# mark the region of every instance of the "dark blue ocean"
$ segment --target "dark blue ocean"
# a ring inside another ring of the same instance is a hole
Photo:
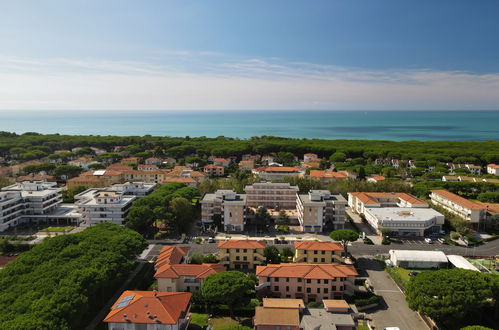
[[[82,111],[0,111],[0,131],[7,131],[19,133],[28,132],[93,135],[122,135],[191,136],[205,136],[210,137],[223,136],[244,138],[266,135],[299,138],[350,139],[376,139],[400,141],[405,140],[450,140],[454,141],[485,140],[499,140],[499,111],[260,111]]]

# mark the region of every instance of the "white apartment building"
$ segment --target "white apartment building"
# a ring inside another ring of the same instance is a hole
[[[244,189],[246,194],[247,206],[256,208],[263,206],[268,208],[295,209],[296,207],[296,195],[299,190],[297,186],[292,186],[288,183],[282,183],[263,182],[259,183],[255,183],[251,185],[247,185]]]
[[[495,175],[499,175],[499,165],[493,164],[488,164],[487,167],[487,173],[490,174]]]
[[[123,225],[127,214],[133,202],[138,197],[131,195],[125,195],[121,192],[110,189],[89,189],[75,196],[76,203],[82,215],[82,221],[80,225],[86,227],[105,222],[111,222],[119,225]]]
[[[24,181],[2,188],[0,192],[0,231],[4,231],[23,223],[28,223],[46,221],[50,214],[54,212],[62,201],[61,189],[57,187],[56,182],[36,181]]]
[[[452,213],[455,214],[464,219],[471,222],[471,224],[476,226],[480,224],[486,218],[487,208],[480,204],[466,199],[448,191],[444,190],[432,190],[430,196],[432,203],[442,207]]]
[[[246,195],[242,194],[238,194],[232,190],[218,190],[214,193],[206,194],[200,202],[201,206],[201,219],[203,225],[212,225],[215,216],[220,216],[224,231],[243,231],[245,222]]]
[[[346,199],[340,195],[333,195],[327,190],[312,190],[307,194],[296,194],[296,208],[298,215],[298,220],[300,224],[300,229],[305,232],[322,232],[324,227],[329,224],[335,229],[343,229],[346,220],[345,213],[345,207],[347,203]]]
[[[122,184],[114,184],[108,188],[111,190],[122,193],[124,195],[131,195],[139,197],[145,196],[151,193],[156,188],[156,183],[138,182],[126,182]]]
[[[422,237],[440,231],[444,222],[444,215],[430,208],[393,207],[385,207],[381,208],[366,208],[364,214],[367,221],[373,229],[374,228],[380,235],[383,229],[387,229],[391,230],[392,234],[399,237]]]
[[[252,169],[252,173],[256,175],[263,180],[278,181],[283,181],[284,178],[294,176],[302,176],[303,172],[298,168],[294,167],[280,166],[269,166],[267,167]]]

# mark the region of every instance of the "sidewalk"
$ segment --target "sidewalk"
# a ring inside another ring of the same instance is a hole
[[[368,224],[364,223],[359,215],[353,212],[352,212],[350,208],[346,208],[346,213],[350,216],[357,227],[360,231],[365,233],[368,238],[372,240],[375,245],[382,245],[381,243],[382,239],[380,235],[377,235],[374,231]]]

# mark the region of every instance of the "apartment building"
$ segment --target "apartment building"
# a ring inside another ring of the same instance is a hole
[[[131,195],[139,197],[145,196],[153,192],[156,186],[156,183],[138,182],[126,182],[124,183],[114,184],[108,188],[111,190],[122,193],[124,195]]]
[[[309,177],[317,180],[324,184],[330,183],[330,182],[342,180],[346,180],[348,177],[346,173],[338,172],[323,170],[311,170],[309,174]]]
[[[144,163],[147,165],[153,165],[160,166],[162,164],[162,160],[158,158],[152,157],[145,159]]]
[[[471,222],[471,224],[475,226],[479,226],[483,221],[486,217],[486,208],[482,205],[478,203],[468,200],[462,197],[448,191],[444,190],[432,190],[430,196],[431,200],[434,204],[442,207],[448,211],[466,220]]]
[[[306,232],[322,232],[324,227],[328,226],[335,229],[343,229],[346,220],[345,211],[345,207],[347,203],[346,199],[340,195],[333,195],[327,190],[312,190],[307,194],[297,194],[296,203],[296,208],[298,215],[298,220],[300,224],[300,230]]]
[[[223,166],[211,165],[205,165],[203,168],[204,173],[205,173],[210,176],[223,176],[225,168]]]
[[[481,173],[482,167],[477,165],[471,164],[461,164],[451,163],[447,163],[447,165],[452,173],[454,170],[459,169],[465,169],[467,170],[471,173],[475,175],[480,175]]]
[[[495,175],[499,175],[499,165],[493,164],[488,164],[487,167],[487,173],[490,174]]]
[[[83,186],[89,188],[93,188],[106,187],[111,185],[115,183],[119,183],[124,181],[124,175],[122,171],[110,170],[104,170],[88,171],[81,174],[80,176],[67,180],[67,184],[68,188],[74,188],[79,186]],[[139,181],[137,180],[126,180],[129,181]]]
[[[230,159],[222,158],[213,158],[213,165],[217,166],[221,166],[225,167],[229,166],[229,165],[231,161]]]
[[[296,195],[299,190],[297,186],[292,186],[288,183],[259,182],[261,183],[255,183],[251,185],[247,185],[244,189],[246,194],[247,206],[257,208],[261,206],[269,208],[292,209],[296,209]]]
[[[137,170],[130,170],[124,172],[124,180],[132,182],[137,181],[149,183],[155,183],[159,184],[164,182],[166,177],[170,171],[168,170],[141,171]]]
[[[200,202],[201,206],[201,220],[204,226],[212,225],[215,218],[219,216],[223,227],[224,231],[243,231],[245,223],[246,195],[242,194],[238,194],[232,190],[218,190],[214,193],[206,194]]]
[[[254,169],[255,163],[254,165],[254,160],[243,160],[238,163],[239,169],[244,170],[246,170],[250,171]]]
[[[348,205],[355,213],[365,213],[365,208],[395,207],[425,208],[430,207],[427,203],[407,193],[396,193],[374,192],[353,192],[348,194]]]
[[[303,162],[309,162],[315,159],[318,159],[318,155],[314,153],[307,153],[305,154],[304,154],[303,158]]]
[[[254,168],[252,172],[263,180],[278,181],[282,181],[285,177],[298,176],[303,175],[300,169],[295,167],[279,166],[269,166],[265,167],[255,169]]]
[[[137,291],[127,291],[123,292],[116,302],[112,306],[110,311],[102,322],[108,323],[108,330],[143,330],[147,329],[162,330],[183,330],[187,328],[189,323],[190,300],[193,293],[185,292]]]
[[[86,227],[105,222],[111,222],[119,225],[123,225],[127,214],[130,208],[137,197],[132,195],[126,195],[120,192],[110,189],[89,189],[75,196],[76,204],[80,210],[82,217],[82,221],[80,225]]]
[[[303,299],[306,303],[314,301],[319,302],[325,299],[341,299],[346,295],[352,295],[354,292],[354,279],[358,274],[352,265],[324,264],[314,264],[297,263],[293,264],[284,264],[261,266],[256,266],[256,274],[259,280],[259,284],[258,289],[267,289],[273,297]]]
[[[253,269],[257,266],[263,264],[266,260],[263,254],[266,244],[264,241],[247,240],[227,240],[227,241],[218,241],[218,254],[220,263],[230,269]]]
[[[157,165],[153,164],[141,164],[137,165],[137,170],[142,171],[155,171],[159,169]]]
[[[157,280],[158,284],[158,290],[168,292],[194,292],[199,291],[205,278],[209,275],[225,271],[225,267],[221,264],[166,264],[158,268],[154,276]]]
[[[298,263],[330,264],[342,262],[342,256],[344,249],[341,244],[334,242],[305,241],[304,241],[294,241],[295,254],[293,258],[293,262]]]
[[[21,192],[17,191],[0,191],[0,232],[7,230],[18,225],[21,221],[23,215],[25,211],[26,207],[24,200],[22,197]]]

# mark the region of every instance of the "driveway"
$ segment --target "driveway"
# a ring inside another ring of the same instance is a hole
[[[368,276],[376,294],[382,296],[383,300],[382,306],[368,315],[372,318],[375,329],[383,329],[386,327],[398,327],[402,330],[410,330],[429,329],[420,316],[409,308],[404,295],[388,274],[382,268],[377,261],[368,257],[361,257],[357,259],[359,271],[366,272]]]

